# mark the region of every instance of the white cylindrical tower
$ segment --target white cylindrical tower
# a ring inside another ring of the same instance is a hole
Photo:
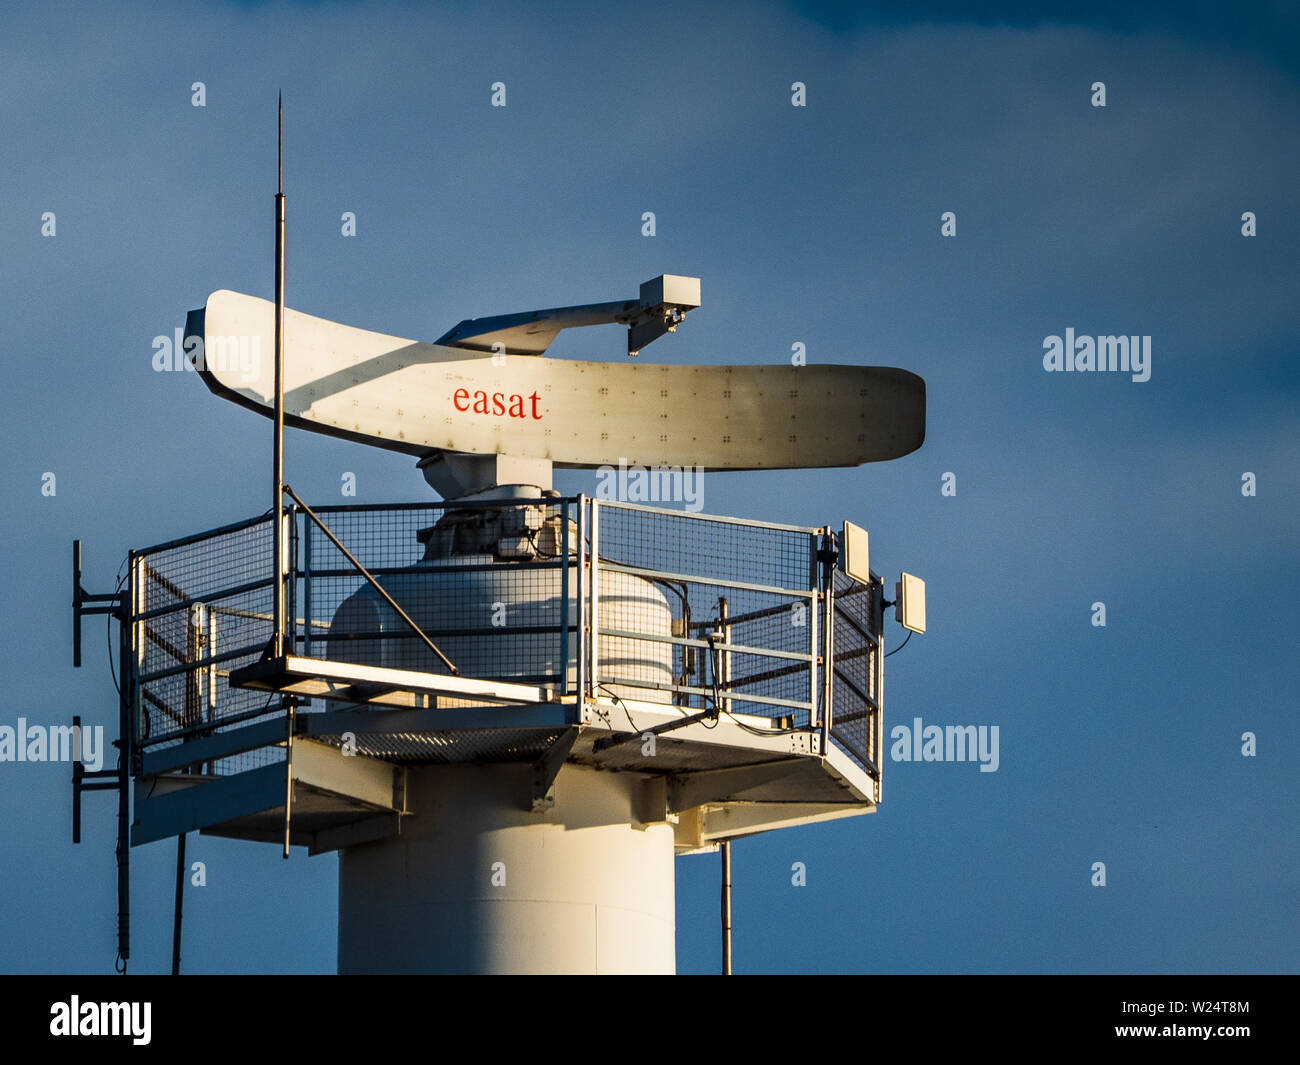
[[[637,826],[632,804],[637,774],[605,772],[572,765],[563,767],[554,785],[555,807],[537,814],[522,808],[532,768],[523,764],[485,766],[431,766],[410,772],[407,803],[414,816],[404,818],[401,837],[344,849],[339,860],[339,973],[673,973],[675,969],[674,843],[671,825]]]

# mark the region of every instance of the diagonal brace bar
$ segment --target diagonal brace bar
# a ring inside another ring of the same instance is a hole
[[[293,499],[350,563],[371,585],[397,614],[402,620],[449,669],[453,675],[460,675],[459,669],[441,652],[427,635],[409,616],[396,601],[342,543],[338,538],[287,483],[283,490]]]

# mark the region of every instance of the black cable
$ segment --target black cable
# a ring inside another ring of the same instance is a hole
[[[115,688],[120,695],[122,690],[116,674],[111,637],[111,627],[112,613],[106,613],[106,639],[110,668]],[[119,596],[125,575],[122,571],[126,564],[125,559],[119,568],[114,595],[115,600]]]
[[[526,536],[533,551],[535,556],[542,559],[551,560],[557,559],[561,557],[560,553],[548,553],[541,550],[537,542],[538,537],[542,531],[540,528],[536,530],[526,530]]]
[[[724,708],[722,712],[731,718],[735,724],[743,730],[754,735],[765,737],[788,735],[806,731],[806,729],[795,727],[784,729],[762,729],[751,726],[737,718],[731,711]]]
[[[597,687],[603,689],[609,694],[611,701],[622,709],[630,724],[634,733],[638,733],[641,731],[635,724],[623,700],[604,683],[597,682]],[[612,730],[612,725],[606,717],[606,721]]]
[[[707,720],[701,722],[704,728],[712,730],[717,727],[721,710],[720,679],[720,653],[715,644],[715,640],[721,638],[721,622],[717,617],[710,621],[711,630],[705,637],[708,647],[709,677],[710,681],[711,695],[705,696],[712,702],[713,714],[713,723],[709,724]]]
[[[722,703],[719,680],[721,650],[714,646],[710,637],[710,669],[713,693],[711,698],[715,712],[724,713],[739,727],[748,733],[762,737],[787,735],[803,731],[799,728],[779,729],[763,729],[754,727],[742,721],[726,707]],[[723,619],[719,617],[710,622],[716,630],[721,628]],[[715,718],[713,725],[706,724],[703,726],[710,729],[716,728],[719,719]]]
[[[901,651],[907,644],[910,640],[912,633],[910,629],[907,636],[903,642],[899,647],[887,653],[884,657],[886,658]]]

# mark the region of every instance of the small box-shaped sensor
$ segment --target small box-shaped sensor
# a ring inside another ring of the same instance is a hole
[[[896,618],[904,628],[917,633],[924,634],[926,627],[925,583],[922,579],[903,572],[896,587],[896,597],[895,602]]]
[[[662,275],[640,285],[640,302],[646,309],[664,305],[685,308],[695,308],[701,305],[701,286],[699,278],[676,275]]]

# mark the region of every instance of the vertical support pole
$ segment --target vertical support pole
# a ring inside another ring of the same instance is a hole
[[[174,907],[172,959],[172,976],[180,975],[180,955],[182,920],[183,891],[186,868],[186,837],[183,833],[177,837],[177,856]]]
[[[722,930],[722,975],[732,975],[732,935],[731,876],[731,840],[720,843],[722,870],[721,906]]]
[[[287,546],[286,576],[287,582],[286,594],[287,604],[286,631],[286,654],[298,654],[298,633],[297,629],[298,613],[297,593],[298,551],[298,509],[296,503],[291,503],[287,509],[284,520],[286,528]]]
[[[876,746],[877,756],[875,760],[879,775],[876,784],[876,801],[881,803],[883,796],[883,770],[885,762],[883,755],[883,722],[884,706],[883,694],[885,659],[883,613],[884,589],[883,579],[880,582],[873,599],[873,618],[876,640],[875,650],[876,656],[876,684],[874,694],[877,709],[876,718]]]
[[[568,695],[568,656],[570,615],[569,592],[570,582],[569,571],[570,563],[568,550],[569,534],[569,503],[566,499],[560,506],[561,530],[560,546],[561,572],[561,624],[559,654],[560,672],[560,690],[562,695]]]
[[[290,856],[291,810],[293,791],[292,757],[295,726],[295,704],[290,696],[287,711],[286,766],[286,784],[285,807],[283,853],[283,857],[286,861]]]
[[[599,503],[593,498],[590,504],[591,525],[590,534],[591,543],[590,550],[591,563],[590,578],[590,669],[588,682],[594,696],[600,680],[599,663]]]
[[[119,600],[119,672],[120,676],[118,760],[118,837],[116,850],[118,881],[118,955],[124,971],[130,956],[130,777],[134,751],[134,707],[138,701],[136,695],[137,660],[143,649],[135,645],[136,633],[132,620],[132,609],[136,610],[144,595],[143,588],[137,585],[137,561],[143,569],[143,559],[132,558],[132,584],[125,601]],[[126,608],[126,603],[134,604],[131,610]]]
[[[719,688],[721,692],[727,692],[730,686],[731,678],[731,651],[723,649],[719,651]],[[720,597],[719,606],[720,627],[723,645],[731,645],[731,627],[727,622],[729,614],[729,607],[726,597]],[[729,695],[721,695],[719,711],[725,710],[729,712],[731,700]]]
[[[132,671],[132,684],[136,675],[143,670],[147,645],[145,630],[147,622],[138,619],[144,613],[147,603],[147,579],[148,569],[145,556],[132,553],[130,557],[129,598],[131,605],[129,616],[124,621],[124,628],[130,628],[131,659],[134,667]],[[138,710],[139,704],[138,693],[132,691],[132,703]]]
[[[822,695],[822,725],[821,752],[824,757],[829,751],[831,742],[830,733],[833,722],[833,688],[834,650],[833,646],[834,608],[834,562],[829,560],[823,563],[823,636]],[[829,543],[832,533],[828,526],[824,531],[824,542]]]
[[[274,602],[274,630],[271,647],[271,657],[279,658],[284,656],[285,610],[285,567],[283,505],[284,472],[283,465],[284,401],[284,373],[283,330],[285,306],[284,269],[285,198],[283,192],[282,167],[282,95],[278,111],[278,179],[275,200],[275,261],[274,265],[275,323],[275,365],[274,369],[275,389],[273,440],[273,546],[275,571]]]
[[[207,669],[207,688],[206,699],[202,707],[202,719],[205,724],[212,724],[216,719],[218,698],[217,689],[219,674],[219,667],[215,659],[218,652],[217,639],[217,624],[218,612],[216,608],[210,605],[206,607],[207,621],[204,645],[205,656],[210,660]],[[214,761],[209,761],[205,764],[207,773],[213,772]],[[193,772],[204,772],[201,765],[191,770]]]
[[[73,663],[75,668],[81,668],[81,652],[82,648],[80,608],[82,599],[81,577],[82,565],[82,541],[78,539],[73,541],[72,573],[73,583],[73,609],[74,621],[73,644]]]
[[[80,844],[81,814],[81,795],[82,779],[84,772],[84,765],[80,757],[74,757],[72,768],[73,786],[73,813],[72,817],[73,831],[73,844]],[[80,715],[74,715],[72,719],[74,732],[74,739],[81,736],[81,719]]]
[[[310,657],[312,653],[311,641],[313,628],[311,570],[311,556],[312,528],[310,523],[304,516],[302,538],[303,580],[303,608],[304,626],[303,639],[304,643],[303,654]]]
[[[812,557],[811,573],[811,590],[809,594],[809,617],[808,621],[809,637],[809,700],[810,706],[808,728],[812,729],[818,727],[818,654],[819,650],[818,633],[818,571],[817,558],[818,550],[817,537],[814,533],[809,540]]]
[[[207,610],[208,616],[208,621],[206,647],[206,655],[211,661],[208,667],[208,685],[206,711],[205,718],[210,723],[215,717],[217,702],[217,684],[219,676],[219,667],[215,659],[218,653],[217,638],[217,622],[218,614],[216,609],[209,606]]]
[[[202,603],[191,604],[186,613],[186,630],[185,663],[191,667],[203,657],[202,642],[206,627]],[[184,728],[190,728],[199,722],[199,708],[203,694],[204,672],[198,668],[190,668],[185,675],[185,685],[182,720]]]
[[[577,591],[576,596],[577,611],[576,615],[577,645],[576,650],[578,720],[583,721],[588,689],[587,669],[588,659],[587,597],[589,593],[589,581],[587,575],[587,554],[588,502],[584,494],[580,494],[577,499],[577,542],[575,546]]]

